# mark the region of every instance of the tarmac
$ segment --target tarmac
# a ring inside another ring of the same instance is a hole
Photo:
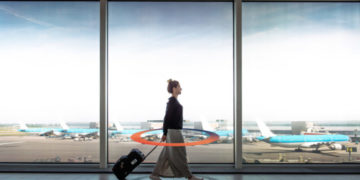
[[[72,139],[51,138],[39,136],[0,136],[0,162],[19,162],[42,163],[99,163],[99,140],[96,139],[76,141]],[[296,152],[294,148],[290,148],[274,147],[264,142],[243,143],[243,156],[244,162],[249,164],[256,163],[360,163],[360,152],[352,152],[349,161],[349,153],[344,150],[331,150],[327,147],[319,148],[320,152],[313,152],[314,149],[305,149],[301,152]],[[234,154],[233,143],[218,143],[214,144],[210,144],[194,146],[187,146],[187,152],[189,163],[234,163]],[[151,150],[154,146],[137,143],[132,141],[124,142],[120,138],[109,139],[109,162],[113,163],[120,157],[129,153],[133,148],[137,148],[145,154]],[[145,161],[145,163],[155,163],[163,147],[158,147]],[[351,143],[350,146],[355,146],[359,148],[355,143]]]
[[[72,139],[49,138],[40,136],[2,136],[0,139],[0,162],[19,162],[54,163],[99,163],[99,139],[84,140],[86,141],[80,140],[76,141]],[[190,163],[233,163],[233,143],[227,144],[210,144],[194,146],[188,146],[187,149],[188,159]],[[123,142],[118,139],[109,139],[109,162],[112,163],[114,162],[123,155],[127,155],[133,148],[137,148],[145,154],[149,152],[153,147],[153,146],[131,141],[129,142]],[[163,147],[159,146],[146,160],[145,163],[155,163]]]
[[[243,144],[243,156],[246,163],[360,163],[360,152],[352,152],[349,160],[349,153],[344,150],[330,150],[327,146],[319,148],[319,151],[315,151],[315,148],[303,148],[301,152],[295,151],[295,148],[287,148],[275,146],[271,146],[270,144],[260,141],[259,142],[249,143]],[[354,143],[350,143],[346,146],[357,146],[359,150],[359,146]]]

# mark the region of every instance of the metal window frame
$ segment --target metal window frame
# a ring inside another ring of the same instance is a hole
[[[233,44],[234,42],[233,49],[233,58],[234,66],[233,64],[234,71],[233,69],[234,82],[233,84],[234,88],[233,93],[234,91],[234,106],[233,104],[234,109],[233,114],[234,112],[234,123],[235,128],[234,137],[234,161],[236,169],[242,169],[242,39],[241,41],[242,35],[242,10],[241,12],[242,4],[242,0],[234,0],[233,7],[234,7],[233,12],[234,13],[233,18],[234,23],[233,25],[234,29]]]
[[[100,148],[100,156],[99,154],[100,160],[100,168],[108,168],[108,0],[100,0]]]
[[[360,0],[242,0],[242,2],[282,2],[286,3],[299,2],[360,2]]]

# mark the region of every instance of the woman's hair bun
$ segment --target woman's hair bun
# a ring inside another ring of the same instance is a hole
[[[169,93],[173,93],[173,88],[174,88],[178,87],[179,83],[177,80],[174,80],[170,79],[166,82],[168,82],[168,88],[167,89]]]

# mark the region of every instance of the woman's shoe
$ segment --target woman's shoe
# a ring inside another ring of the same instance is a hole
[[[187,180],[203,180],[203,178],[195,177],[197,176],[192,175],[192,177]]]
[[[159,176],[151,175],[148,177],[152,180],[161,180],[161,178]]]

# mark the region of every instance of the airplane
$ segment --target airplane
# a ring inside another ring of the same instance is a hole
[[[88,138],[92,137],[95,138],[99,136],[99,130],[98,128],[94,129],[76,128],[70,128],[63,122],[61,122],[61,125],[64,130],[62,131],[65,133],[66,133],[70,134],[72,138]],[[116,130],[108,130],[108,133],[109,137],[114,137],[117,135],[124,135],[129,137],[135,133],[146,130],[144,129],[124,129],[118,121],[115,121],[114,124],[115,124]]]
[[[87,138],[95,138],[99,137],[100,133],[98,128],[69,128],[69,127],[65,122],[61,121],[60,120],[60,124],[62,128],[63,135],[64,138],[68,137],[74,139],[78,139],[82,138],[84,140]]]
[[[232,141],[234,134],[233,128],[229,128],[228,130],[215,130],[215,128],[211,127],[206,119],[207,118],[202,117],[201,120],[201,125],[199,129],[210,131],[215,133],[219,135],[220,137],[220,142],[232,142]],[[251,143],[257,141],[259,141],[258,140],[254,134],[249,132],[246,128],[242,128],[242,141],[245,143]],[[196,126],[195,128],[197,128]]]
[[[25,123],[21,122],[20,124],[20,128],[16,131],[23,132],[44,136],[57,135],[61,135],[63,129],[59,128],[28,128]]]
[[[130,136],[131,136],[136,133],[142,131],[149,130],[147,129],[124,129],[123,126],[121,126],[120,122],[117,121],[115,122],[114,123],[117,130],[112,131],[110,132],[110,136],[112,137],[116,135],[120,135],[120,136],[128,138],[130,141]],[[140,136],[143,138],[145,138],[149,140],[156,140],[161,139],[163,133],[162,129],[160,130],[156,130],[148,132],[145,133]]]
[[[219,134],[219,140],[216,142],[230,142],[233,140],[233,136],[234,132],[231,128],[231,130],[217,130],[208,123],[204,117],[202,117],[200,122],[195,122],[194,124],[194,128],[196,129],[209,131],[217,134],[218,136]],[[195,133],[189,135],[190,137],[195,138],[206,139],[208,135],[206,135],[208,134],[204,132],[200,134]],[[243,133],[248,133],[246,129],[245,131],[243,128]]]
[[[87,128],[70,128],[64,121],[60,121],[60,124],[61,128],[28,128],[25,123],[20,123],[20,127],[17,131],[22,132],[30,133],[42,136],[49,136],[54,135],[63,137],[64,139],[69,138],[73,139],[78,138],[95,138],[99,136],[99,129],[97,128],[85,129]],[[117,134],[122,134],[131,135],[137,132],[142,131],[144,131],[142,129],[128,130],[124,130],[122,126],[121,126],[119,122],[115,122],[116,128],[116,130],[109,130],[109,136],[113,136]]]
[[[99,130],[98,128],[92,128],[88,129],[84,128],[69,128],[66,124],[65,122],[62,122],[60,123],[63,129],[63,132],[69,135],[73,138],[95,138],[99,136],[100,135]],[[133,134],[137,132],[144,131],[141,129],[136,129],[126,130],[121,126],[119,122],[115,121],[117,122],[114,122],[116,129],[117,130],[108,130],[108,133],[109,137],[115,137],[117,134],[122,135],[127,135],[131,136]]]
[[[25,123],[20,123],[20,128],[16,131],[30,133],[42,136],[49,136],[53,135],[72,138],[84,138],[84,140],[87,136],[88,138],[92,137],[95,137],[99,135],[99,131],[98,129],[94,129],[74,128],[69,128],[64,122],[60,122],[60,124],[62,128],[28,128]]]
[[[64,139],[69,138],[74,139],[79,138],[83,138],[85,141],[85,138],[95,138],[99,136],[99,129],[97,128],[88,129],[84,128],[70,128],[64,121],[60,121],[61,128],[27,128],[25,124],[21,124],[19,131],[24,132],[32,132],[36,134],[44,136],[57,135],[63,137]],[[124,129],[119,122],[114,122],[116,130],[109,130],[109,137],[113,137],[117,135],[120,135],[128,137],[138,132],[146,130],[147,129]],[[201,129],[212,131],[220,136],[220,141],[231,141],[233,138],[233,130],[215,130],[208,125],[207,122],[203,122],[204,125]],[[161,139],[163,131],[162,130],[151,131],[143,134],[142,137],[148,139],[152,140]],[[184,132],[184,136],[192,138],[199,138],[206,139],[208,135],[204,133],[200,135],[198,134],[192,134],[192,133],[188,136]],[[245,129],[242,130],[243,135],[248,134],[248,131]]]
[[[295,151],[302,151],[301,147],[302,148],[315,148],[315,152],[320,152],[319,149],[320,147],[325,146],[332,150],[338,150],[342,149],[343,145],[351,141],[349,136],[336,134],[318,135],[276,135],[266,126],[264,122],[257,120],[257,124],[260,130],[262,136],[257,137],[257,139],[268,143],[274,146],[277,146],[289,148],[296,148]]]
[[[120,122],[116,121],[114,123],[117,130],[111,131],[111,135],[119,134],[122,135],[130,135],[130,136],[135,133],[146,130],[144,129],[124,129],[123,126],[121,126]]]

